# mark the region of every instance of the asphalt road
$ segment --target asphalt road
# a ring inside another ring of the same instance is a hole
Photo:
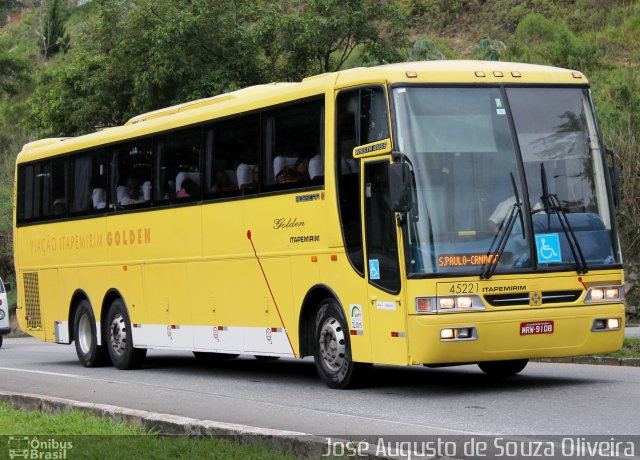
[[[375,366],[368,388],[348,391],[330,390],[321,383],[310,360],[283,360],[262,363],[249,356],[214,364],[202,364],[188,353],[151,351],[142,370],[120,371],[114,368],[85,369],[77,361],[74,347],[43,343],[31,338],[7,338],[0,350],[0,389],[39,394],[218,421],[324,435],[402,434],[575,435],[601,434],[605,435],[640,434],[640,368],[531,363],[520,376],[501,382],[494,382],[485,377],[476,366],[434,369]]]

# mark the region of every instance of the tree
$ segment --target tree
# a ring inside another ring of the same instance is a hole
[[[293,66],[293,77],[298,76],[340,70],[358,49],[360,59],[366,63],[378,63],[389,62],[401,59],[407,44],[407,27],[403,13],[396,4],[383,0],[310,0],[303,2],[296,0],[283,0],[272,15],[271,26],[277,26],[276,43]]]
[[[438,49],[438,45],[431,39],[418,39],[413,45],[409,53],[408,61],[435,60],[445,60],[446,58],[445,54]]]
[[[400,58],[405,49],[406,31],[400,11],[383,0],[311,0],[307,2],[253,0],[167,0],[101,0],[86,27],[86,32],[74,42],[74,47],[65,58],[67,65],[54,68],[43,76],[31,100],[32,113],[31,126],[48,135],[73,135],[92,131],[99,127],[121,124],[133,115],[203,97],[207,97],[251,85],[278,80],[298,79],[315,73],[340,69],[357,51],[358,63],[386,62]]]
[[[477,44],[474,50],[474,56],[482,60],[495,61],[499,61],[502,53],[506,50],[506,46],[504,42],[498,40],[487,38],[482,38]]]
[[[5,95],[13,95],[17,93],[23,85],[29,81],[29,66],[28,62],[9,53],[4,51],[0,47],[0,96]]]
[[[42,2],[41,11],[42,16],[39,30],[41,51],[45,59],[59,51],[61,43],[65,40],[65,29],[64,24],[65,18],[65,14],[61,0],[47,0]]]

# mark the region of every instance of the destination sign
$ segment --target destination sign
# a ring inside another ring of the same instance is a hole
[[[479,253],[481,254],[460,254],[442,255],[438,256],[438,267],[442,268],[476,266],[481,266],[497,261],[494,254]],[[511,253],[503,253],[500,260],[505,263],[510,263],[512,257]]]

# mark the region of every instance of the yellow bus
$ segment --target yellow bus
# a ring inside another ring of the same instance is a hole
[[[490,376],[508,376],[520,372],[530,359],[614,351],[622,345],[624,322],[623,270],[613,211],[616,181],[599,133],[587,79],[578,71],[514,63],[459,61],[403,63],[324,74],[293,83],[261,85],[136,116],[124,125],[74,138],[40,140],[26,145],[17,158],[15,197],[15,265],[20,292],[18,315],[22,329],[41,340],[75,345],[80,362],[88,367],[111,363],[122,370],[139,366],[148,349],[186,350],[201,358],[231,358],[242,354],[265,358],[313,356],[320,376],[331,388],[353,387],[371,364],[438,366],[475,363]]]

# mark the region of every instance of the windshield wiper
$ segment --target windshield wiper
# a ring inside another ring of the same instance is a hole
[[[541,163],[541,173],[542,190],[543,194],[541,198],[544,204],[544,209],[548,216],[548,229],[551,225],[551,211],[556,214],[562,230],[566,237],[576,265],[576,270],[578,274],[586,274],[588,271],[588,266],[580,245],[569,220],[566,214],[562,208],[561,204],[556,194],[549,194],[547,176],[544,163]]]
[[[484,266],[479,278],[485,280],[490,278],[494,273],[501,257],[506,247],[508,240],[518,216],[520,217],[523,238],[525,237],[524,228],[524,219],[522,213],[522,206],[513,173],[510,173],[512,186],[514,194],[515,202],[510,211],[508,216],[503,222],[499,229],[499,232],[492,242],[487,253],[488,261]],[[497,245],[494,252],[491,251],[497,239]]]

